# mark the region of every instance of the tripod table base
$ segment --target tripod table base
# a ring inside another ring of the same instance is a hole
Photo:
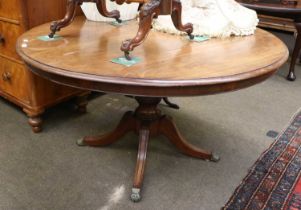
[[[140,194],[143,181],[146,159],[148,144],[150,137],[153,136],[163,135],[169,139],[182,153],[193,157],[216,162],[220,158],[212,153],[196,147],[187,142],[183,136],[181,135],[171,117],[161,114],[161,111],[157,107],[162,98],[139,97],[135,97],[139,104],[139,105],[135,112],[127,111],[114,131],[98,136],[87,136],[76,143],[80,146],[107,146],[117,141],[127,133],[133,131],[139,135],[139,145],[134,180],[131,197],[131,201],[138,202],[141,198],[141,194]]]

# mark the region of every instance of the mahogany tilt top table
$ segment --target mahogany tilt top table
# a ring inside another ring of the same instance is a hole
[[[188,143],[178,130],[171,117],[162,114],[157,106],[163,97],[176,96],[195,96],[219,93],[236,90],[254,85],[270,77],[288,58],[288,51],[286,46],[277,38],[271,34],[259,29],[254,36],[242,37],[234,37],[223,39],[214,39],[200,43],[191,41],[186,37],[181,37],[153,31],[150,32],[149,37],[141,47],[137,48],[134,55],[141,58],[143,61],[131,67],[126,67],[109,62],[111,59],[120,56],[119,45],[121,40],[135,33],[136,24],[131,22],[121,27],[117,27],[104,23],[89,22],[82,18],[77,18],[72,24],[60,33],[63,38],[53,41],[41,41],[37,37],[48,34],[48,24],[37,27],[27,32],[19,38],[17,45],[17,51],[31,70],[38,75],[56,82],[74,87],[97,91],[117,93],[134,96],[139,105],[135,112],[129,111],[124,115],[116,129],[106,134],[98,136],[89,136],[77,143],[81,145],[98,146],[104,146],[115,142],[128,132],[133,131],[139,135],[139,144],[137,161],[131,198],[134,201],[139,201],[141,197],[140,192],[143,180],[148,142],[151,136],[164,135],[184,154],[197,158],[217,161],[219,157],[209,152],[195,147]]]

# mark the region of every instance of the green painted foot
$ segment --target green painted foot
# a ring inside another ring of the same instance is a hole
[[[134,202],[139,202],[141,199],[140,193],[140,189],[138,188],[132,188],[131,200]]]
[[[77,139],[76,144],[79,146],[87,146],[87,144],[85,143],[83,138],[78,140]]]

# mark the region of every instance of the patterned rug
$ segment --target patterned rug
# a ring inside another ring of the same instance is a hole
[[[301,110],[299,113],[294,116],[287,129],[282,134],[278,136],[274,143],[265,151],[250,170],[248,174],[237,188],[228,202],[223,209],[226,210],[282,210],[301,210]]]

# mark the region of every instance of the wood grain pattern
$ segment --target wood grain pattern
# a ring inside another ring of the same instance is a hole
[[[21,10],[19,2],[19,0],[0,0],[0,17],[3,17],[9,19],[15,20],[19,20],[20,18]]]
[[[41,24],[58,19],[62,18],[65,14],[67,1],[65,0],[53,0],[49,1],[37,0],[25,0],[27,6],[26,8],[26,12],[28,15],[28,28],[32,28]],[[77,10],[77,15],[82,14],[82,13],[79,7]]]
[[[24,81],[28,79],[26,71],[24,71],[24,66],[21,64],[17,64],[7,59],[0,57],[0,90],[5,90],[5,92],[11,95],[16,98],[18,98],[25,102],[25,103],[29,104],[29,98],[28,91],[29,91],[28,87],[24,86],[22,86],[23,82]],[[19,87],[17,92],[16,87]],[[24,88],[19,88],[22,87]]]
[[[139,144],[137,158],[135,172],[133,184],[133,188],[141,188],[142,184],[143,184],[144,174],[145,171],[147,154],[148,144],[150,137],[150,131],[147,129],[141,129],[139,132]]]
[[[98,23],[86,21],[81,18],[77,18],[74,23],[59,34],[63,36],[61,40],[50,42],[44,42],[37,39],[39,35],[47,34],[49,24],[42,25],[24,34],[18,41],[18,51],[27,64],[40,75],[71,86],[78,86],[89,89],[132,94],[145,95],[165,96],[186,95],[188,91],[193,95],[198,95],[229,90],[238,89],[244,86],[250,86],[258,79],[269,76],[275,71],[287,60],[288,54],[287,47],[277,38],[271,34],[259,29],[254,36],[242,37],[233,37],[225,39],[214,39],[201,43],[190,42],[186,37],[180,37],[152,31],[144,44],[135,51],[135,56],[142,58],[142,62],[132,67],[126,67],[109,62],[111,59],[120,56],[119,43],[126,37],[131,37],[136,30],[136,23],[132,22],[122,27],[115,27],[105,23]],[[228,86],[221,88],[217,84],[223,85],[228,84]],[[175,91],[173,87],[181,87]],[[136,88],[140,86],[144,88]]]
[[[0,33],[4,40],[1,44],[0,42],[0,54],[6,56],[16,59],[19,59],[19,56],[17,54],[15,49],[16,45],[17,38],[19,37],[23,30],[22,29],[19,25],[14,24],[2,21],[4,22],[1,22],[0,20]]]

